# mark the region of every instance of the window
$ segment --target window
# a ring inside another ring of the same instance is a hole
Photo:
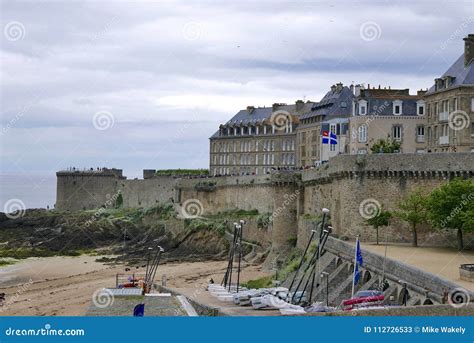
[[[448,124],[446,124],[442,126],[442,136],[448,136],[449,134],[449,129]]]
[[[366,115],[367,113],[367,101],[363,100],[360,100],[359,103],[359,115]]]
[[[471,98],[471,111],[473,111],[474,113],[474,98]]]
[[[424,142],[425,140],[425,130],[424,126],[421,125],[416,127],[416,141],[420,143]]]
[[[402,113],[402,101],[400,100],[396,100],[394,101],[393,102],[393,115],[401,115]]]
[[[334,152],[336,147],[336,144],[330,144],[330,151]]]
[[[334,134],[336,134],[336,124],[330,124],[330,132]]]
[[[395,141],[401,141],[402,139],[402,126],[400,125],[394,125],[392,128],[392,136]]]
[[[361,142],[366,142],[367,140],[367,126],[364,124],[363,124],[358,127],[358,141]]]
[[[425,105],[424,101],[418,101],[417,104],[417,115],[422,116],[425,114]]]
[[[448,112],[449,108],[449,100],[446,100],[442,102],[442,112]]]

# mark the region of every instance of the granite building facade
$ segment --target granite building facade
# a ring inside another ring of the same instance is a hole
[[[256,175],[269,173],[272,168],[292,168],[296,166],[296,146],[295,137],[300,115],[311,109],[315,103],[299,100],[291,105],[276,103],[269,107],[257,107],[249,106],[245,109],[240,111],[225,124],[220,125],[219,129],[210,139],[210,174],[215,176],[222,175]]]
[[[424,99],[427,107],[427,141],[426,148],[428,152],[474,152],[474,69],[473,65],[474,55],[474,34],[470,34],[464,38],[465,45],[464,52],[444,74],[440,77],[435,79],[434,84],[425,95]]]

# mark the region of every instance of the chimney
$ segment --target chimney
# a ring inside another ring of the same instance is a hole
[[[357,84],[354,88],[354,93],[353,93],[355,97],[359,97],[360,95],[362,86],[359,84]]]
[[[343,87],[343,84],[342,83],[337,83],[336,86],[337,93],[338,92],[342,91]]]
[[[331,90],[333,93],[336,89],[336,86],[334,85],[331,86]]]
[[[464,66],[466,67],[471,63],[474,58],[474,34],[468,34],[468,36],[463,39],[465,41],[464,58]]]
[[[274,103],[272,106],[272,112],[274,112],[278,110],[278,107],[281,105],[278,103]]]
[[[256,108],[253,106],[247,106],[247,110],[250,115],[254,110]]]
[[[295,111],[298,112],[302,110],[303,110],[304,106],[304,101],[302,100],[297,100],[295,103]]]

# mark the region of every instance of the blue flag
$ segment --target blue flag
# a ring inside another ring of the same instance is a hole
[[[142,317],[144,316],[144,312],[145,304],[140,304],[136,305],[133,311],[133,316]]]
[[[360,273],[359,266],[361,266],[363,265],[363,261],[362,254],[361,252],[359,239],[357,239],[356,243],[355,262],[354,280],[354,284],[357,284],[360,278]]]
[[[327,131],[323,131],[322,134],[322,144],[327,144],[336,145],[337,143],[337,135],[331,132]]]

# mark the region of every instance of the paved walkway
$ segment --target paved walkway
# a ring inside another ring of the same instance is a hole
[[[255,310],[250,306],[242,306],[236,305],[232,302],[224,302],[220,301],[215,297],[211,295],[208,291],[194,288],[171,288],[178,293],[180,293],[193,300],[204,305],[218,309],[220,315],[231,316],[279,316],[280,314],[279,310]]]
[[[453,282],[469,290],[474,291],[474,283],[466,281],[460,279],[459,272],[459,268],[461,264],[474,263],[474,250],[459,251],[453,248],[421,247],[414,247],[403,245],[388,245],[387,250],[387,257],[413,266]],[[378,254],[384,256],[385,245],[376,245],[372,243],[366,244],[362,243],[361,248]]]

